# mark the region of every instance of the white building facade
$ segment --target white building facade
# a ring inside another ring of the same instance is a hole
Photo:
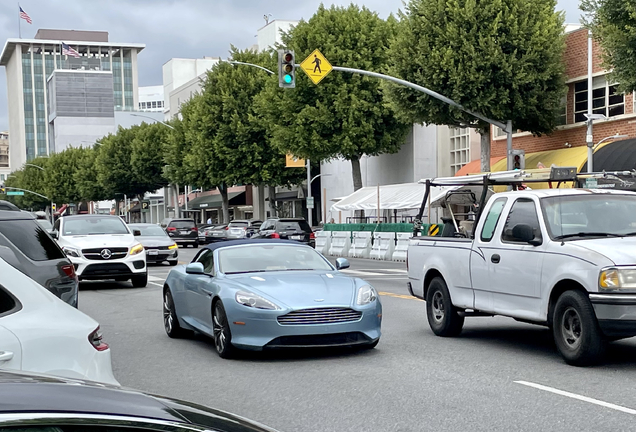
[[[201,80],[206,72],[219,62],[221,58],[215,57],[205,57],[198,59],[192,59],[174,58],[165,63],[162,68],[163,84],[164,106],[163,110],[165,120],[169,120],[175,117],[179,111],[180,104],[186,101],[201,88]]]
[[[164,89],[163,85],[159,85],[155,86],[144,86],[138,88],[138,110],[146,112],[159,112],[163,113],[164,109]]]

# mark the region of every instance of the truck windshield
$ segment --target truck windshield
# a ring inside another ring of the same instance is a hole
[[[550,197],[541,199],[544,216],[550,237],[554,239],[629,236],[636,235],[636,195],[604,194],[588,194]]]

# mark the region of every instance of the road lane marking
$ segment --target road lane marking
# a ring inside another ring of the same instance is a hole
[[[162,280],[162,278],[150,275],[148,275],[148,279],[149,281],[158,282],[162,282],[166,279],[164,277]]]
[[[379,295],[397,298],[407,299],[419,301],[424,301],[410,295],[406,295],[393,293],[389,292],[378,292]]]
[[[515,383],[531,387],[563,396],[586,402],[607,408],[613,409],[619,411],[633,415],[636,415],[636,410],[617,405],[592,398],[561,390],[546,386],[534,383],[523,381],[514,381]]]
[[[147,282],[150,284],[157,285],[155,286],[163,287],[163,284],[158,283],[154,282]]]

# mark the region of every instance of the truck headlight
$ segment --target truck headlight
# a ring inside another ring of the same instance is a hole
[[[248,292],[242,291],[238,291],[235,295],[235,299],[238,303],[248,307],[252,307],[258,309],[273,310],[277,310],[281,309],[277,305],[270,301],[256,294]]]
[[[132,255],[136,255],[144,251],[143,245],[139,243],[131,247],[129,254]]]
[[[636,269],[630,268],[606,268],[601,271],[599,278],[599,288],[606,290],[631,289],[636,289]]]
[[[366,285],[359,288],[357,295],[357,300],[356,305],[365,305],[371,303],[377,299],[377,292],[371,285]]]
[[[62,249],[64,253],[68,256],[73,257],[81,257],[81,254],[79,249],[71,247],[65,246],[63,246]]]

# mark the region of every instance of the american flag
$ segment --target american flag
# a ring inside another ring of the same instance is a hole
[[[20,18],[25,20],[28,22],[26,23],[32,24],[32,20],[30,16],[20,7],[19,8],[19,14]]]
[[[68,45],[63,42],[62,43],[62,55],[66,55],[78,58],[80,57],[80,54],[74,49]]]

